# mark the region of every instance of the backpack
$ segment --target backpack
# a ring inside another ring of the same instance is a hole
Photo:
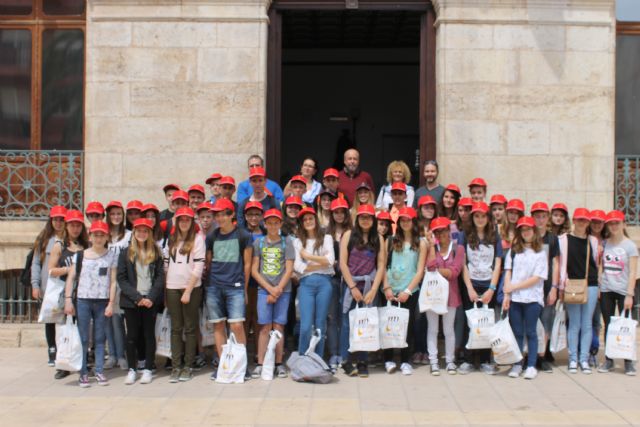
[[[286,363],[290,371],[291,378],[295,381],[300,382],[309,382],[321,384],[326,384],[332,381],[333,375],[330,368],[322,358],[315,351],[315,347],[320,340],[321,332],[318,328],[311,338],[308,350],[301,356],[297,351],[293,352]]]
[[[25,265],[20,275],[19,281],[23,286],[27,287],[31,286],[31,270],[34,254],[34,249],[32,248],[28,253],[25,260]]]

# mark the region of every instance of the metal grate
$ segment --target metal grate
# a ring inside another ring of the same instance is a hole
[[[25,287],[19,281],[20,274],[22,270],[17,269],[15,270],[0,271],[0,323],[32,323],[37,321],[38,311],[38,301],[31,298],[31,287]]]
[[[624,212],[626,217],[626,222],[631,225],[640,225],[640,155],[617,155],[616,159],[615,184],[615,203],[616,208]]]

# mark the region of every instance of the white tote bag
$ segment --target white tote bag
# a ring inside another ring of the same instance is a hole
[[[372,307],[368,307],[360,308],[357,304],[354,309],[349,312],[349,352],[368,351],[377,351],[380,347],[378,308]]]
[[[263,365],[261,373],[261,378],[268,381],[273,380],[275,367],[276,346],[282,337],[282,334],[276,330],[272,330],[269,335],[270,335],[266,351],[263,362]]]
[[[217,372],[216,382],[219,383],[229,384],[236,383],[244,383],[244,379],[247,365],[246,345],[238,343],[234,334],[230,333],[227,343],[223,345],[223,348]]]
[[[636,342],[636,327],[638,322],[630,317],[630,313],[628,310],[620,316],[612,316],[609,323],[606,337],[605,354],[609,359],[618,359],[631,360],[635,361],[637,359]]]
[[[487,349],[491,348],[491,344],[490,333],[491,329],[495,324],[495,311],[487,306],[483,306],[479,308],[476,302],[474,302],[474,307],[465,312],[469,329],[469,339],[466,345],[466,349]]]
[[[56,325],[56,347],[57,347],[55,363],[55,368],[59,370],[74,372],[78,371],[82,368],[83,350],[80,336],[77,324],[73,322],[72,316],[67,316],[66,323],[60,325]]]
[[[437,271],[426,271],[421,285],[418,303],[419,303],[419,311],[423,313],[429,310],[438,314],[446,314],[448,310],[449,282]]]
[[[539,318],[536,325],[536,331],[538,347],[537,354],[544,354],[546,350],[546,343],[544,326]],[[528,340],[526,334],[524,337],[523,353],[528,353]]]
[[[156,354],[164,357],[171,358],[171,320],[166,307],[161,316],[157,316],[155,328],[156,346]]]
[[[567,347],[567,339],[566,312],[562,303],[558,303],[556,307],[556,311],[550,338],[550,350],[553,354],[561,351]]]
[[[499,365],[509,365],[517,363],[522,360],[522,355],[510,325],[509,316],[497,322],[490,330],[491,348],[495,362]]]
[[[48,276],[45,292],[40,309],[38,320],[39,323],[64,323],[65,319],[64,308],[64,302],[65,282],[56,277]],[[64,301],[61,306],[60,301]]]
[[[387,301],[387,306],[378,308],[380,345],[380,349],[399,348],[406,348],[408,345],[406,341],[409,318],[409,310],[401,307],[392,305],[391,301]]]
[[[200,312],[200,323],[199,327],[201,336],[201,345],[204,347],[212,346],[215,344],[214,323],[209,322],[208,315],[208,311],[205,305]]]

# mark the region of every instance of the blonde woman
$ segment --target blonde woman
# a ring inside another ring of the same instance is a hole
[[[355,224],[355,220],[357,215],[358,209],[361,205],[374,205],[375,196],[371,188],[368,183],[362,182],[357,188],[353,204],[351,208],[350,213],[352,224]]]
[[[411,179],[411,173],[409,168],[405,162],[398,160],[392,162],[388,165],[387,172],[387,180],[388,184],[381,189],[375,205],[377,209],[387,209],[393,202],[391,195],[391,187],[393,183],[400,182],[405,183],[407,188],[406,197],[406,206],[413,206],[415,192],[413,187],[409,183]]]

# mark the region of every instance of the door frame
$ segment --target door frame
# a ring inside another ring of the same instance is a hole
[[[267,86],[266,109],[266,134],[265,159],[268,176],[281,177],[282,97],[282,10],[346,10],[346,0],[274,0],[268,12],[269,22],[267,48]],[[436,92],[436,69],[435,65],[436,45],[435,12],[430,0],[359,0],[357,10],[377,10],[384,11],[399,10],[424,12],[421,18],[420,41],[419,92],[419,135],[420,171],[425,160],[435,159],[436,153]],[[420,172],[420,185],[424,184],[424,178]]]

